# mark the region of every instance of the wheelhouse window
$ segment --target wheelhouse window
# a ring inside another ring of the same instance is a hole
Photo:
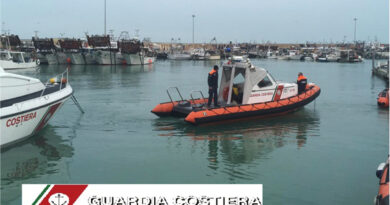
[[[258,83],[258,87],[260,88],[267,87],[272,85],[272,82],[268,77],[267,75],[263,80]]]

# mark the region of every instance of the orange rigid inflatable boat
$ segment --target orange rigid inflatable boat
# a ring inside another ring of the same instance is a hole
[[[387,88],[385,89],[381,92],[379,93],[377,101],[378,106],[385,108],[388,108],[389,106],[389,89]]]
[[[201,91],[194,91],[190,95],[190,100],[184,100],[177,87],[173,87],[180,97],[179,101],[173,101],[171,96],[172,88],[167,90],[168,96],[172,101],[158,104],[151,112],[159,116],[172,116],[185,117],[185,121],[195,125],[218,122],[229,120],[235,120],[244,118],[263,117],[285,114],[294,111],[316,99],[320,94],[320,88],[313,83],[308,83],[305,90],[298,94],[298,87],[297,83],[284,83],[275,81],[273,78],[265,69],[257,67],[251,64],[250,60],[242,57],[233,57],[233,59],[224,64],[222,70],[222,75],[219,90],[218,101],[219,107],[207,107],[207,100]],[[193,98],[194,92],[200,93],[201,97],[196,99]]]
[[[374,205],[388,205],[389,203],[389,159],[390,159],[389,157],[386,163],[381,163],[378,167],[376,173],[376,175],[379,179],[379,188],[378,193],[374,199]]]

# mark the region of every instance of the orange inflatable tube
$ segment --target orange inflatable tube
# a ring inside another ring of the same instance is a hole
[[[176,106],[180,101],[174,101],[172,102],[167,102],[158,104],[151,112],[159,116],[164,116],[171,115],[173,111],[174,106]],[[189,102],[192,104],[196,104],[207,103],[208,101],[208,99],[197,99],[193,100],[189,100]]]
[[[312,85],[304,92],[296,96],[289,98],[271,102],[244,105],[240,105],[228,107],[224,107],[209,109],[205,109],[197,111],[192,111],[184,120],[192,124],[198,124],[207,123],[225,120],[232,120],[242,118],[258,116],[273,115],[280,113],[287,113],[295,110],[309,103],[319,96],[320,92],[320,88],[316,85]]]

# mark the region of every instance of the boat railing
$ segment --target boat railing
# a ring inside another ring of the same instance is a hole
[[[203,99],[205,105],[207,103],[205,98],[202,92],[203,91],[197,90],[195,90],[191,92],[190,95],[191,99],[193,102],[193,104],[195,104],[195,100],[193,96],[194,93],[199,93],[200,94],[202,99]]]
[[[172,92],[172,90],[176,91],[178,94],[181,100],[179,101],[184,101],[184,100],[178,88],[179,87],[170,87],[167,89],[167,93],[172,103],[174,102],[170,92]]]
[[[49,81],[52,79],[56,79],[55,82],[54,83],[58,83],[56,80],[59,79],[59,90],[58,91],[62,90],[63,88],[63,84],[67,83],[68,78],[69,74],[68,69],[65,70],[65,71],[47,80],[45,84],[45,88],[42,91],[40,97],[42,97],[45,91],[48,86],[48,85],[52,84],[52,82]],[[63,77],[67,76],[66,77],[66,78]],[[65,82],[64,80],[65,78]]]

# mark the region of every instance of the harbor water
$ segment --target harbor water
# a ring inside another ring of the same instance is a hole
[[[207,74],[215,63],[220,65],[220,61],[158,61],[148,66],[125,66],[71,65],[69,81],[75,91],[75,95],[85,111],[82,115],[72,101],[68,100],[43,131],[22,143],[1,152],[1,204],[21,204],[21,184],[46,184],[50,183],[75,184],[91,183],[96,184],[135,184],[146,183],[159,184],[184,183],[199,184],[210,183],[215,184],[226,183],[263,184],[264,204],[297,204],[301,205],[326,204],[372,204],[378,189],[379,180],[375,176],[377,165],[387,159],[389,143],[389,110],[377,108],[376,100],[378,93],[386,87],[386,82],[371,75],[371,64],[369,60],[357,64],[302,62],[298,61],[258,60],[253,59],[251,63],[265,68],[278,80],[292,82],[296,80],[298,72],[303,72],[308,80],[321,86],[321,94],[316,100],[298,111],[283,116],[207,126],[194,126],[184,122],[183,118],[160,118],[149,112],[157,103],[169,101],[166,91],[167,87],[178,86],[183,96],[187,99],[192,90],[202,90],[207,97]],[[39,70],[21,70],[16,73],[36,77],[44,81],[66,69],[65,65],[41,65]]]

